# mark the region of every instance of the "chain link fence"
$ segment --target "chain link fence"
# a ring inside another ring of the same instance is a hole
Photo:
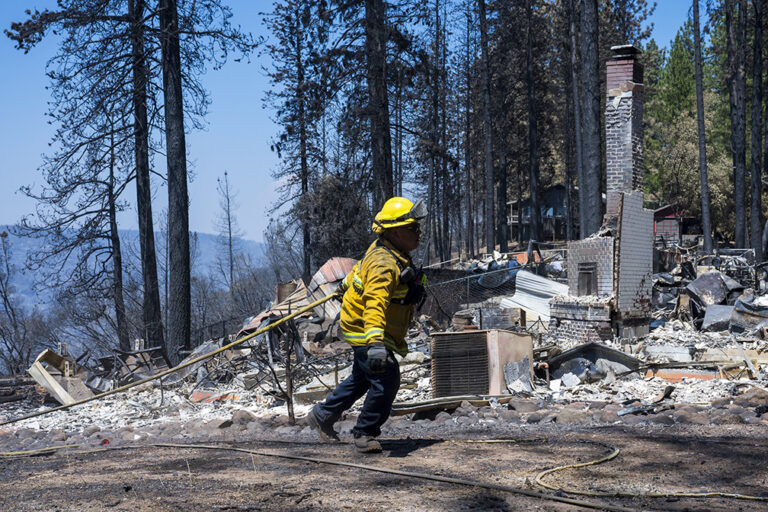
[[[427,298],[419,313],[428,315],[443,327],[447,327],[457,311],[485,302],[491,299],[513,295],[515,291],[515,275],[522,267],[511,269],[507,268],[475,274],[467,275],[465,271],[439,270],[428,270]],[[195,347],[208,339],[220,338],[237,333],[242,326],[243,317],[231,317],[192,329],[192,342]]]
[[[433,277],[439,277],[428,274],[427,299],[420,313],[428,315],[443,327],[447,327],[456,312],[474,305],[480,304],[493,298],[497,300],[501,297],[513,295],[515,291],[515,276],[521,267],[512,269],[508,268],[435,282]]]

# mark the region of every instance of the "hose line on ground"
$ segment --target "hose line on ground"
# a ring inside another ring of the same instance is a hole
[[[765,497],[715,491],[707,492],[645,492],[639,493],[623,491],[598,491],[582,490],[558,486],[546,483],[543,479],[548,475],[569,469],[578,469],[603,463],[615,459],[620,453],[620,449],[616,447],[608,447],[612,451],[602,458],[582,463],[563,465],[543,471],[536,476],[535,483],[549,490],[582,496],[599,497],[653,498],[705,498],[716,497],[755,501],[768,502],[768,497]]]
[[[304,313],[325,302],[335,297],[335,295],[331,294],[295,311],[297,312],[292,313],[269,325],[255,331],[213,351],[190,360],[177,366],[154,375],[105,392],[83,399],[76,401],[73,403],[39,411],[0,422],[0,426],[9,424],[63,410],[127,390],[132,388],[164,377],[177,371],[210,358],[215,355],[243,343],[248,340],[258,335],[268,331],[278,326],[299,315]]]
[[[622,507],[591,503],[514,487],[429,474],[403,471],[375,466],[325,459],[224,446],[191,444],[163,443],[154,443],[145,445],[131,445],[75,451],[70,453],[85,454],[125,449],[139,449],[149,447],[235,451],[255,455],[348,467],[408,477],[483,488],[576,505],[588,508],[622,511],[634,510]],[[764,502],[768,501],[767,497],[715,491],[707,492],[652,492],[640,493],[621,491],[593,491],[557,486],[543,482],[546,476],[569,469],[577,469],[600,464],[613,460],[620,454],[620,449],[602,442],[586,441],[588,443],[598,445],[609,450],[607,455],[588,462],[558,466],[541,472],[535,477],[535,483],[549,490],[580,496],[612,498],[710,498],[715,497]],[[58,450],[79,448],[83,445],[75,444],[16,452],[0,452],[0,457],[22,457],[52,453]],[[508,439],[492,439],[490,440],[451,440],[452,443],[472,443],[483,444],[506,443],[516,443],[520,441]],[[535,440],[546,442],[546,438]]]
[[[689,492],[650,492],[638,493],[622,491],[584,491],[577,489],[558,486],[543,482],[546,476],[569,469],[577,469],[604,463],[616,458],[622,451],[618,448],[601,442],[587,441],[588,443],[597,445],[607,448],[609,453],[603,457],[588,462],[564,465],[542,471],[536,476],[535,481],[540,486],[553,491],[583,496],[598,497],[654,498],[700,498],[719,497],[733,499],[768,502],[768,497],[756,496],[716,491],[695,493]],[[493,440],[474,440],[452,441],[458,443],[487,443],[518,442],[513,440],[495,439]]]
[[[621,512],[636,512],[635,509],[587,501],[555,495],[551,495],[536,491],[508,486],[430,474],[405,471],[364,464],[360,464],[335,460],[271,452],[226,446],[195,444],[157,443],[142,445],[130,445],[74,451],[68,454],[87,454],[118,450],[144,449],[149,447],[183,449],[214,450],[233,451],[254,455],[353,468],[366,471],[383,473],[411,478],[434,481],[458,485],[482,488],[526,496],[534,498],[558,502],[591,509]],[[21,452],[0,452],[0,456],[27,456],[44,453],[51,453],[56,450],[75,448],[81,445],[66,445],[58,447],[46,448]]]
[[[80,444],[75,444],[71,445],[66,445],[54,446],[36,449],[22,451],[10,452],[0,452],[0,457],[10,458],[13,457],[22,457],[26,456],[50,453],[61,450],[73,448],[78,448],[84,445]]]

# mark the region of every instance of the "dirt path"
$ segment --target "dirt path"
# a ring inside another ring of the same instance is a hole
[[[230,451],[147,447],[139,449],[83,454],[59,452],[54,455],[0,460],[0,510],[36,511],[171,510],[279,510],[334,511],[338,510],[405,511],[486,510],[583,510],[579,507],[509,493],[372,472],[357,469],[252,455]],[[254,439],[229,445],[257,450],[329,459],[493,483],[553,494],[533,483],[538,472],[555,466],[597,459],[608,452],[602,442],[621,448],[619,458],[596,466],[553,474],[546,481],[568,488],[609,491],[722,491],[768,496],[768,472],[764,464],[768,451],[764,429],[744,426],[700,429],[614,427],[571,430],[540,427],[533,429],[510,429],[452,432],[447,441],[433,438],[436,432],[410,433],[413,438],[384,439],[384,454],[369,456],[356,454],[349,444],[326,445],[302,438],[259,442]],[[768,510],[768,503],[719,498],[572,498],[642,510]],[[516,440],[509,443],[470,443],[453,440],[488,439],[501,437]]]

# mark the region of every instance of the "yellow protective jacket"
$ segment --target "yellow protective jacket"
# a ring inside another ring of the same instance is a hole
[[[408,285],[400,283],[400,270],[399,261],[403,268],[411,264],[409,257],[398,250],[387,240],[380,238],[371,245],[362,260],[357,263],[343,281],[344,294],[340,318],[340,327],[344,339],[354,346],[362,346],[375,342],[382,342],[390,349],[403,356],[407,354],[408,349],[405,337],[413,316],[413,305],[404,305],[391,302],[392,299],[404,299],[408,291]]]

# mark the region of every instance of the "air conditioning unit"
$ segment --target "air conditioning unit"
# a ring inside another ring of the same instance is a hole
[[[432,394],[434,398],[465,395],[496,395],[504,393],[506,386],[503,367],[510,362],[521,361],[527,356],[529,361],[533,363],[533,342],[530,334],[495,329],[491,330],[433,333],[431,340],[432,374]],[[531,367],[531,379],[533,374]]]

